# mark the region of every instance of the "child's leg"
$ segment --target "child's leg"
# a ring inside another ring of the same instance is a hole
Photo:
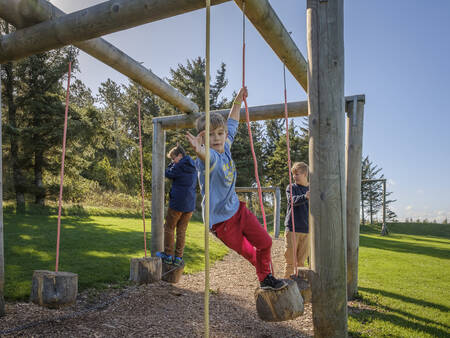
[[[242,231],[238,222],[236,222],[236,217],[239,213],[239,210],[232,218],[224,222],[219,226],[215,230],[216,236],[228,247],[244,257],[254,266],[256,267],[256,252],[254,248],[243,235]]]
[[[177,223],[176,228],[176,243],[175,256],[178,257],[183,257],[183,253],[185,245],[185,239],[186,231],[189,221],[190,220],[193,213],[194,212],[183,212]]]
[[[293,232],[285,230],[285,254],[284,252],[285,259],[285,267],[284,278],[288,278],[293,274],[294,274],[293,249]]]
[[[271,271],[271,253],[272,239],[266,231],[261,225],[255,215],[253,214],[246,208],[245,203],[241,203],[240,222],[244,236],[248,241],[256,250],[256,270],[259,280],[262,281]]]
[[[305,261],[309,254],[309,237],[307,233],[298,233],[298,239],[297,244],[298,242],[297,253],[297,258],[298,262],[297,262],[299,267],[304,267],[305,265]]]
[[[168,255],[174,256],[174,230],[177,223],[182,214],[182,212],[177,211],[169,207],[167,212],[165,225],[164,226],[164,252]]]

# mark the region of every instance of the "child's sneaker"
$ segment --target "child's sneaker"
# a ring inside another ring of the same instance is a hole
[[[156,257],[160,257],[163,263],[168,264],[172,264],[172,261],[173,259],[171,255],[167,255],[166,253],[162,252],[157,252],[156,255]]]
[[[271,274],[269,273],[264,280],[260,282],[260,287],[261,289],[270,290],[278,290],[282,289],[287,286],[287,283],[285,281],[277,279]]]
[[[184,263],[184,262],[182,258],[180,257],[175,256],[173,260],[173,265],[177,267],[179,267],[185,264]]]

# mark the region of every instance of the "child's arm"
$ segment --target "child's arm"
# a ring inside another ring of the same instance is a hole
[[[165,177],[172,179],[180,175],[181,172],[180,167],[177,163],[171,162],[168,167],[165,171]]]
[[[294,206],[298,206],[303,204],[309,200],[309,197],[310,195],[308,190],[305,194],[295,194],[293,191],[292,200]],[[286,190],[287,200],[287,201],[290,206],[291,203],[290,196],[290,192],[289,185]]]
[[[245,87],[241,88],[234,101],[228,117],[237,121],[239,121],[241,104],[245,96],[245,99],[248,95],[247,89],[248,88]]]
[[[205,131],[201,131],[197,136],[192,135],[190,132],[187,132],[186,137],[189,142],[193,148],[199,158],[204,162],[206,157],[205,147],[203,143],[203,142]]]

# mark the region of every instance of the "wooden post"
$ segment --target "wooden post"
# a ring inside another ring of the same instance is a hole
[[[356,99],[348,104],[347,115],[346,155],[346,172],[347,194],[347,207],[346,211],[347,223],[347,293],[348,299],[354,299],[357,293],[358,275],[358,261],[359,245],[360,223],[360,209],[361,187],[361,169],[362,150],[363,134],[364,102]]]
[[[155,256],[157,252],[163,251],[164,227],[164,207],[165,195],[164,191],[165,175],[165,133],[160,124],[154,120],[153,125],[152,163],[152,205],[151,228],[151,256]]]
[[[2,155],[3,157],[2,146],[2,113],[1,92],[2,94],[1,85],[1,76],[0,79],[0,317],[5,315],[4,290],[5,277],[4,274],[4,245],[3,234],[4,230],[3,223],[3,176]],[[0,73],[1,71],[1,64],[0,66]]]
[[[274,216],[274,226],[275,238],[277,238],[279,237],[280,229],[280,214],[281,200],[281,196],[279,187],[276,187],[275,191]]]
[[[388,228],[386,224],[386,179],[384,179],[383,182],[383,221],[381,235],[383,236],[388,235]]]
[[[343,28],[343,0],[328,1],[320,0],[307,0],[307,40],[309,67],[308,72],[308,94],[310,141],[309,149],[310,171],[310,214],[312,241],[312,269],[315,273],[312,283],[312,299],[314,334],[318,337],[347,337],[346,255],[346,221],[345,216],[346,194],[344,182],[345,178],[344,135],[345,126],[344,107],[344,51]]]
[[[96,38],[90,40],[74,43],[74,45],[94,57],[120,72],[168,102],[172,104],[184,112],[198,112],[198,106],[167,83],[162,80],[148,69],[105,40],[100,38]],[[65,15],[65,13],[47,1],[43,0],[0,0],[0,16],[18,28],[23,28],[31,26],[36,23],[48,20],[53,17],[57,17]]]

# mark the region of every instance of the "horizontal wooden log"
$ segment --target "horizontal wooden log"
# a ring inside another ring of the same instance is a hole
[[[116,47],[100,37],[90,40],[74,43],[75,46],[106,64],[110,66],[168,102],[184,112],[198,112],[198,106],[148,69]],[[18,28],[24,28],[49,19],[65,15],[65,13],[45,0],[0,0],[0,16],[8,22]]]
[[[157,122],[164,130],[173,129],[193,128],[195,124],[196,119],[204,113],[194,113],[196,114],[167,116],[161,117],[157,117],[153,119],[154,123]],[[249,107],[249,112],[250,120],[253,121],[273,119],[284,118],[284,103],[276,104]],[[295,117],[308,116],[308,110],[307,101],[288,102],[288,117]],[[215,110],[210,112],[220,113],[227,119],[230,109],[223,109],[221,110]],[[240,112],[240,121],[242,122],[246,121],[245,110],[243,107]],[[365,95],[357,95],[357,100],[365,100]],[[352,101],[355,96],[347,96],[345,101]]]
[[[76,300],[78,289],[78,275],[70,272],[58,272],[43,270],[36,270],[33,272],[31,293],[30,300],[39,305],[51,308],[57,308],[73,304]]]
[[[283,25],[276,13],[271,6],[268,0],[235,0],[236,4],[242,9],[245,1],[245,13],[247,17],[284,64],[307,93],[307,64],[306,60],[292,39],[290,35]]]
[[[285,280],[289,284],[285,288],[278,290],[265,290],[258,288],[255,291],[255,297],[257,312],[260,319],[264,321],[275,322],[290,320],[302,315],[304,311],[303,299],[299,291],[297,284],[292,280]]]
[[[0,41],[0,63],[25,57],[37,53],[94,38],[147,23],[152,22],[174,16],[204,7],[204,1],[198,0],[110,0],[91,7],[45,21],[30,27],[22,29],[2,37]],[[216,0],[214,4],[225,2],[225,0]]]

